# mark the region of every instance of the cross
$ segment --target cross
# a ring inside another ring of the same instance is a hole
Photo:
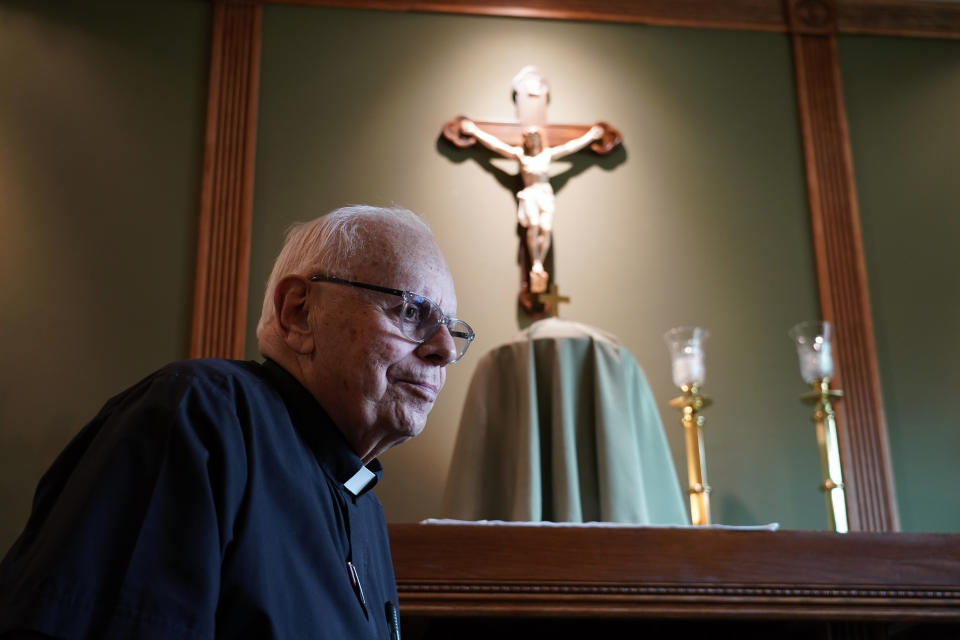
[[[518,122],[501,122],[476,120],[475,124],[485,131],[512,145],[522,146],[524,126]],[[557,145],[583,135],[590,129],[591,125],[579,124],[546,124],[541,127],[545,132],[544,141],[545,146]],[[443,136],[457,148],[465,149],[475,145],[477,141],[475,137],[465,135],[459,128],[464,116],[457,116],[446,122],[442,129]],[[600,155],[606,155],[615,149],[622,141],[621,133],[608,124],[600,122],[604,129],[604,137],[589,146],[590,150]]]
[[[517,194],[517,218],[520,237],[520,261],[522,278],[519,302],[529,316],[541,316],[546,310],[541,295],[548,290],[551,283],[548,258],[555,205],[555,194],[551,183],[550,166],[556,160],[588,147],[597,154],[607,154],[621,143],[621,134],[603,121],[593,125],[555,125],[546,123],[546,108],[549,98],[549,85],[534,67],[526,67],[514,78],[513,85],[518,122],[475,121],[459,115],[443,125],[443,136],[458,148],[467,148],[477,143],[498,154],[518,161],[521,184]]]
[[[561,296],[558,292],[558,286],[555,282],[550,285],[549,293],[540,293],[538,296],[539,303],[543,304],[548,315],[556,318],[559,314],[559,303],[570,303],[570,296]]]

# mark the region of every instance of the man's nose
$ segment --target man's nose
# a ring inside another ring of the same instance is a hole
[[[454,361],[458,355],[455,343],[449,330],[446,326],[440,326],[436,332],[427,340],[420,344],[417,351],[419,356],[438,366],[444,366]]]

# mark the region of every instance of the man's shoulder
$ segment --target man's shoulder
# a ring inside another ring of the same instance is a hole
[[[134,403],[147,407],[165,406],[172,411],[188,398],[205,397],[217,404],[216,398],[227,400],[232,404],[241,396],[272,395],[274,391],[263,376],[263,366],[256,362],[209,358],[199,359],[190,359],[172,362],[151,373],[137,383],[110,399],[103,409],[109,412],[117,407]]]
[[[235,381],[242,383],[256,383],[263,380],[261,364],[253,361],[244,361],[219,358],[199,358],[176,361],[169,363],[157,371],[155,375],[186,378],[192,380]]]
[[[87,427],[93,433],[105,430],[119,438],[158,438],[164,441],[174,434],[185,435],[186,441],[197,442],[209,447],[222,448],[226,443],[239,448],[245,447],[243,435],[256,423],[282,421],[285,411],[280,394],[265,376],[260,363],[220,359],[189,359],[166,364],[109,400]]]
[[[263,364],[253,361],[246,361],[217,358],[197,358],[176,361],[168,363],[152,373],[145,380],[158,379],[180,379],[186,382],[193,382],[201,384],[207,383],[220,386],[225,385],[231,386],[242,385],[257,387],[264,384],[265,380]]]

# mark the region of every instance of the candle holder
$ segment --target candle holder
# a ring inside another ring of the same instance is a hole
[[[828,527],[832,531],[843,533],[848,531],[847,514],[835,414],[832,404],[844,395],[841,389],[831,389],[830,380],[834,372],[831,343],[831,323],[810,321],[801,323],[792,328],[789,333],[797,346],[801,375],[805,382],[811,385],[813,390],[802,395],[801,400],[814,406],[812,418],[815,424],[823,481],[819,488],[824,492]]]
[[[710,525],[709,495],[710,489],[706,479],[706,466],[702,430],[705,418],[698,412],[711,404],[711,400],[700,394],[700,388],[705,379],[703,344],[709,335],[706,330],[698,327],[677,327],[667,332],[664,337],[671,355],[673,381],[683,393],[669,402],[670,406],[681,411],[685,436],[691,519],[693,525]]]

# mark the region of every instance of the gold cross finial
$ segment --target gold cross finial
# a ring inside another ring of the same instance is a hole
[[[538,299],[540,302],[547,306],[549,316],[557,317],[559,313],[559,303],[570,303],[570,297],[559,295],[557,283],[552,283],[549,290],[549,293],[540,293]]]

